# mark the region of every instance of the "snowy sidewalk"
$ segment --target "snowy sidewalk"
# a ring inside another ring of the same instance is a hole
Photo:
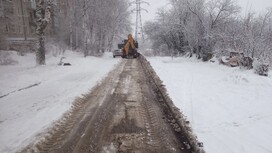
[[[45,66],[35,67],[35,57],[31,53],[26,56],[17,56],[14,52],[12,57],[19,62],[17,65],[5,66],[0,66],[0,96],[6,95],[0,99],[0,153],[7,153],[14,152],[34,140],[37,135],[46,130],[52,123],[60,118],[70,107],[76,97],[86,93],[102,79],[103,79],[110,70],[114,68],[114,65],[118,63],[119,59],[113,59],[111,54],[109,53],[100,58],[92,57],[83,58],[83,56],[76,53],[68,52],[65,56],[67,57],[66,61],[71,63],[73,66],[57,66],[60,57],[51,57],[46,60],[47,65]]]

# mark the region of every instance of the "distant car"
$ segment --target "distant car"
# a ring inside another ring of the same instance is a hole
[[[113,51],[113,57],[115,58],[117,56],[122,56],[122,52],[121,49],[117,49]]]

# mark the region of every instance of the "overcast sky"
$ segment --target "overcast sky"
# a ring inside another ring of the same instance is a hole
[[[234,0],[236,1],[238,5],[242,7],[242,11],[243,15],[251,9],[253,11],[262,13],[266,8],[271,7],[272,7],[272,0]],[[144,4],[141,6],[149,11],[149,13],[147,13],[143,11],[142,13],[142,17],[143,23],[149,20],[154,20],[156,16],[157,9],[162,7],[166,7],[169,2],[168,0],[142,0],[150,3],[150,6]],[[133,22],[135,22],[135,16],[133,19]]]

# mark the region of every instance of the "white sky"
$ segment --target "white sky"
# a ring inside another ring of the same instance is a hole
[[[142,19],[143,23],[150,20],[154,20],[156,16],[157,9],[161,8],[162,7],[167,6],[168,3],[169,5],[169,1],[167,0],[142,0],[149,3],[151,5],[143,4],[142,3],[141,7],[149,11],[148,12],[147,14],[145,11],[142,11]],[[136,19],[135,15],[137,14],[133,14],[133,23],[135,23],[135,17]],[[129,0],[131,1],[133,0]]]
[[[272,0],[235,0],[239,3],[237,4],[242,7],[242,13],[249,12],[249,11],[253,11],[259,13],[263,13],[268,7],[272,7]]]
[[[244,14],[250,10],[254,11],[255,12],[259,12],[261,13],[265,11],[267,7],[272,7],[272,0],[234,0],[236,1],[238,5],[242,7],[242,13]],[[150,6],[146,5],[147,4],[142,4],[142,7],[148,10],[150,12],[148,13],[147,13],[143,11],[142,14],[142,19],[143,23],[150,20],[154,20],[156,16],[157,9],[159,8],[166,7],[169,2],[168,0],[142,0],[150,3]],[[135,17],[133,17],[133,22],[135,22]],[[135,15],[134,13],[133,15]]]
[[[241,15],[243,16],[247,13],[245,12],[253,11],[257,13],[262,13],[266,11],[266,8],[271,7],[272,7],[272,0],[235,0],[237,3],[242,9]],[[166,7],[169,5],[169,1],[167,0],[141,0],[147,2],[151,5],[144,4],[143,3],[141,7],[149,11],[148,12],[147,14],[145,11],[142,11],[142,22],[143,26],[146,21],[151,21],[155,19],[156,19],[156,12],[157,12],[159,8]],[[135,31],[135,27],[136,13],[132,14],[132,22],[134,26],[133,27],[133,32]],[[135,5],[131,5],[131,10],[133,9]],[[140,28],[138,32],[141,32]],[[140,33],[138,37],[141,37]],[[130,0],[130,2],[132,1],[134,0]]]

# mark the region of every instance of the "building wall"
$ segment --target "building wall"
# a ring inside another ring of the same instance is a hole
[[[14,21],[13,16],[13,2],[11,2],[7,0],[0,0],[1,7],[0,14],[1,14],[0,19],[0,32],[1,34],[5,34],[10,33],[15,31],[15,27],[13,21]]]
[[[31,38],[35,36],[35,29],[33,25],[34,9],[33,11],[32,4],[31,6],[32,2],[31,0],[0,0],[1,7],[0,8],[0,34],[4,35],[8,38],[23,38],[26,36],[27,38]]]
[[[34,21],[36,2],[35,0],[0,0],[0,35],[4,35],[9,39],[17,38],[22,39],[24,39],[25,35],[27,39],[31,39],[35,38],[35,25]],[[68,1],[66,0],[57,0],[57,4],[59,8],[59,12],[58,13],[62,14],[63,17],[66,17],[68,13],[69,6],[68,5]],[[54,21],[50,22],[46,30],[47,35],[52,36],[54,35]]]

